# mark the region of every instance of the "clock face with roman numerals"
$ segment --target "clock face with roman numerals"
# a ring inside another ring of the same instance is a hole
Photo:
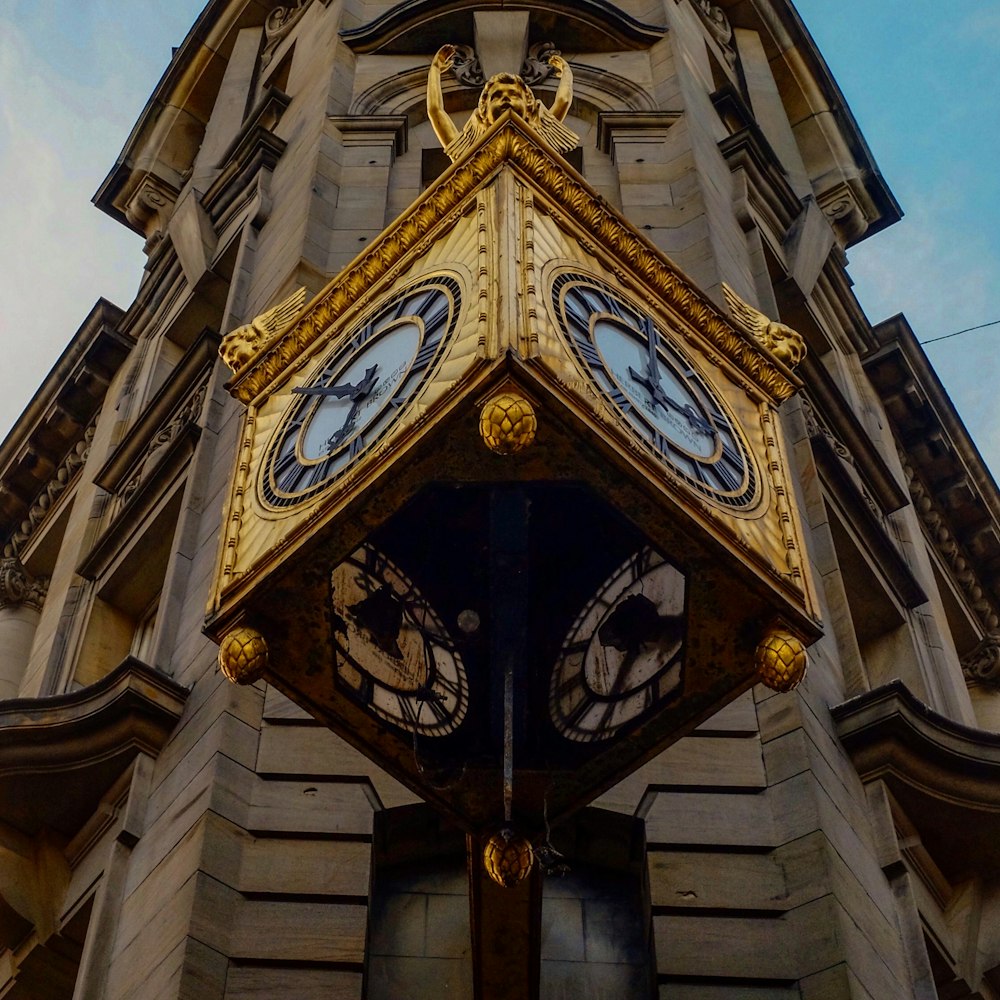
[[[305,385],[292,388],[293,398],[265,450],[258,487],[260,501],[273,510],[284,510],[306,502],[333,483],[379,442],[400,418],[435,369],[458,321],[461,299],[459,282],[450,276],[434,276],[397,292],[373,310],[342,338]]]
[[[681,691],[686,617],[684,575],[653,548],[645,545],[615,570],[577,616],[564,641],[551,676],[549,696],[550,717],[560,735],[575,742],[594,742],[611,739],[629,724],[637,722],[676,697]]]
[[[438,614],[407,576],[379,550],[366,543],[331,572],[331,614],[335,677],[339,686],[369,711],[404,730],[425,736],[444,736],[456,730],[465,718],[469,702],[468,680],[462,656]]]
[[[600,395],[618,413],[649,451],[699,494],[717,505],[736,510],[754,507],[760,498],[760,477],[744,438],[724,404],[685,354],[667,338],[648,312],[619,291],[589,276],[564,271],[552,283],[552,304],[560,325],[578,359],[587,370]]]

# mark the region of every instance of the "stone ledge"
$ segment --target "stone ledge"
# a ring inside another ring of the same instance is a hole
[[[169,678],[130,656],[101,681],[75,692],[38,699],[18,699],[0,702],[0,821],[30,836],[45,827],[72,838],[97,807],[103,795],[141,751],[157,757],[180,717],[188,691]]]

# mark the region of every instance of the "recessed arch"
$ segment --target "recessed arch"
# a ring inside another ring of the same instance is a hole
[[[572,62],[575,88],[573,113],[579,117],[596,119],[596,114],[605,111],[653,111],[656,106],[650,94],[636,83],[623,76],[596,67]],[[411,127],[424,120],[428,70],[424,66],[406,70],[381,80],[358,95],[351,104],[349,114],[354,115],[408,115]],[[480,91],[462,85],[452,78],[441,82],[445,100],[450,110],[467,110],[475,107]],[[550,86],[535,86],[536,95],[548,97],[546,91],[554,88]]]
[[[604,0],[553,0],[531,3],[502,0],[478,0],[475,10],[501,9],[505,11],[526,10],[530,13],[530,34],[534,42],[557,36],[564,51],[592,52],[647,48],[657,41],[666,33],[666,23],[652,24],[639,21]],[[364,25],[341,31],[341,39],[357,53],[402,54],[431,53],[447,42],[473,37],[473,8],[464,0],[404,0],[379,17]]]

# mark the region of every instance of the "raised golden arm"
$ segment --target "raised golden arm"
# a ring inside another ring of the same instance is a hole
[[[452,120],[445,110],[441,82],[442,73],[453,66],[456,52],[456,46],[448,44],[441,47],[433,58],[428,75],[427,96],[427,110],[428,118],[442,146],[446,147],[458,137],[459,132]]]

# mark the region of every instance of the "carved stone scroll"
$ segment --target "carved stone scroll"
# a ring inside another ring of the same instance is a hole
[[[281,42],[293,29],[311,3],[311,0],[296,0],[296,2],[287,6],[278,6],[269,14],[265,23],[265,45],[261,57],[261,69],[266,68],[273,58],[275,52]]]
[[[1000,691],[1000,631],[992,631],[986,635],[973,651],[962,660],[963,673],[967,681],[981,684]]]

